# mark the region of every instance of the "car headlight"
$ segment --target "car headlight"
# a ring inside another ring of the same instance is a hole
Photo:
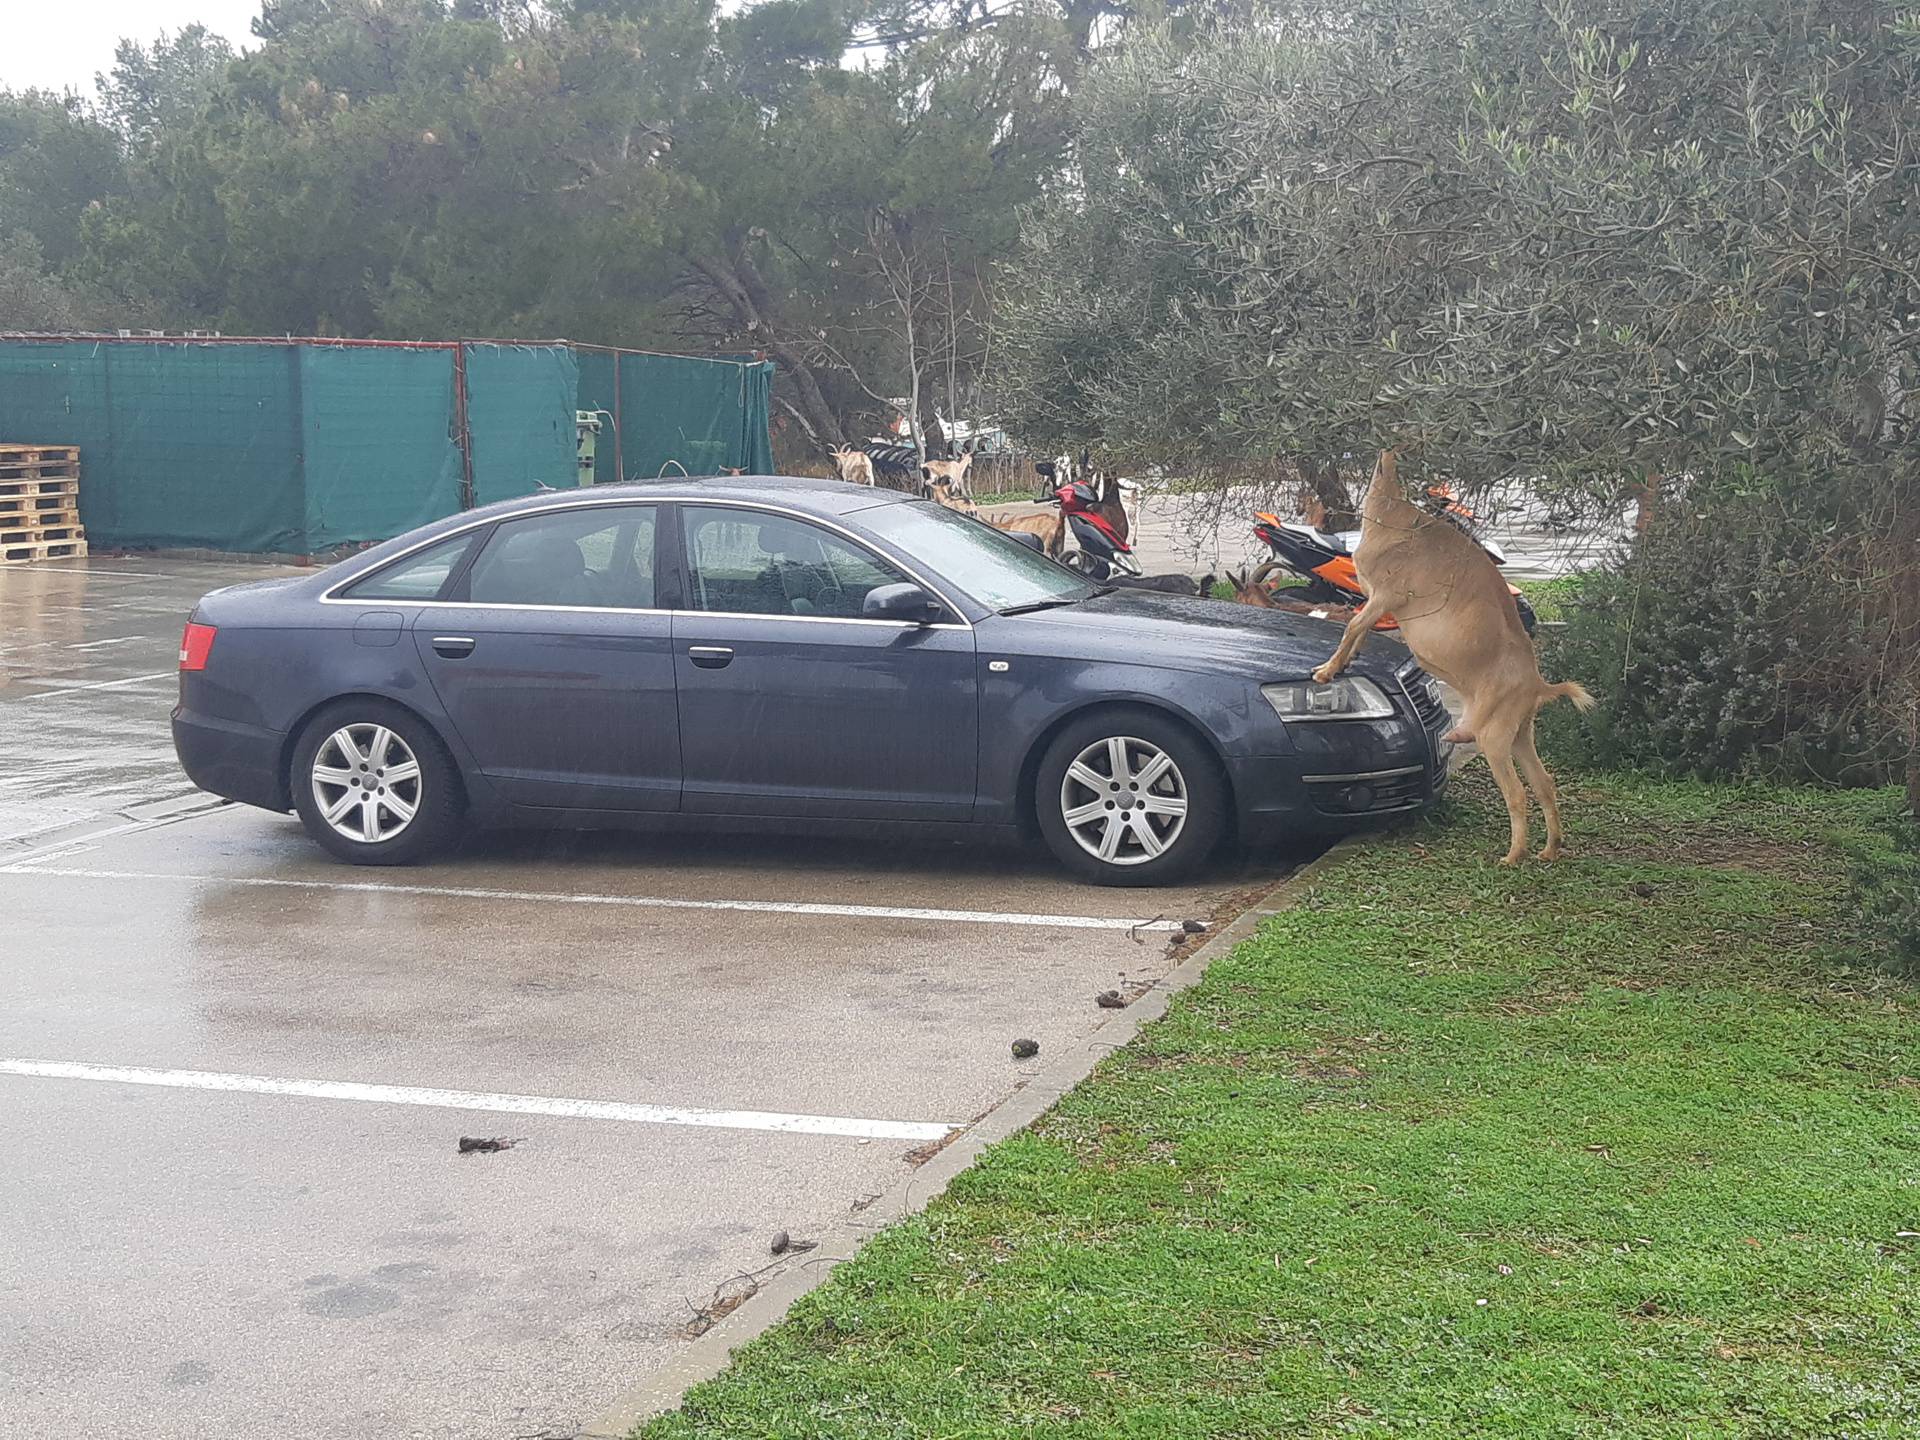
[[[1282,719],[1288,721],[1341,720],[1390,718],[1395,713],[1393,705],[1379,686],[1364,678],[1344,676],[1325,684],[1306,681],[1269,684],[1261,687],[1261,692]]]

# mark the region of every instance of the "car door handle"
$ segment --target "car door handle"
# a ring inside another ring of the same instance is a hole
[[[690,646],[688,654],[694,665],[701,668],[717,669],[726,667],[733,658],[734,653],[731,648],[714,646]]]
[[[457,636],[434,636],[431,641],[432,648],[443,658],[454,659],[465,658],[474,650],[476,641],[471,637]]]

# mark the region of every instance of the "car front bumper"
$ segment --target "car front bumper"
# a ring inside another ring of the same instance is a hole
[[[1409,664],[1394,676],[1395,718],[1383,720],[1292,723],[1288,732],[1296,753],[1285,757],[1253,757],[1230,762],[1242,838],[1251,843],[1274,842],[1295,836],[1334,834],[1373,828],[1428,809],[1445,791],[1452,746],[1441,738],[1452,724],[1432,680]]]

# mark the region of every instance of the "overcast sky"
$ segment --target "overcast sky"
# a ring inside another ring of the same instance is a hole
[[[161,29],[172,32],[196,21],[240,46],[252,43],[248,23],[260,11],[260,0],[0,0],[0,88],[74,89],[91,96],[94,75],[110,68],[115,43],[124,36],[149,43]]]

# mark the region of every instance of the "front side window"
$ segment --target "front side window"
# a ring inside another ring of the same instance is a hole
[[[866,596],[875,588],[909,582],[909,577],[864,548],[820,526],[760,511],[687,505],[682,511],[688,561],[691,608],[710,612],[839,618],[861,618]]]
[[[476,538],[476,532],[468,531],[434,544],[348,587],[341,595],[352,599],[420,602],[437,598],[449,577]]]
[[[469,571],[465,598],[476,604],[554,606],[586,608],[650,609],[655,607],[654,543],[656,510],[654,506],[601,506],[536,514],[499,524]]]

